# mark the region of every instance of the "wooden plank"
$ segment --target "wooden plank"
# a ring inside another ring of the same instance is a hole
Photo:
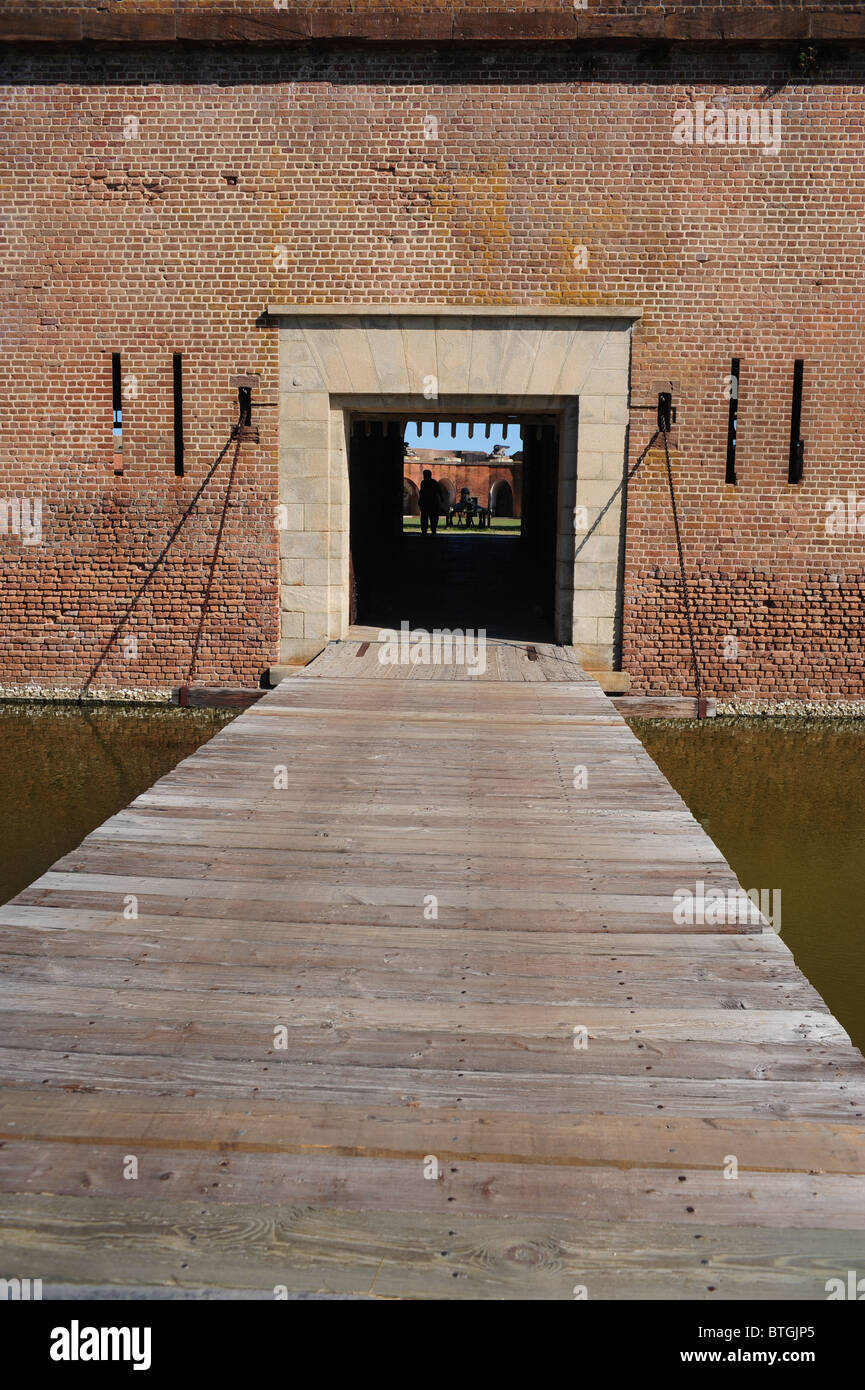
[[[170,41],[176,37],[175,15],[171,14],[119,13],[89,12],[82,14],[84,40],[133,42],[146,43]],[[52,13],[51,20],[52,27],[55,17]]]
[[[556,1007],[615,1006],[626,1000],[641,1008],[661,1009],[669,1001],[671,985],[688,988],[689,1012],[709,1008],[827,1012],[817,992],[802,978],[749,980],[739,975],[708,974],[700,967],[667,977],[661,972],[647,978],[634,968],[581,973],[581,980],[564,986],[552,975],[520,970],[516,963],[505,969],[481,969],[466,956],[451,951],[452,979],[448,982],[441,958],[429,965],[407,958],[401,963],[391,954],[373,963],[352,948],[347,961],[312,961],[295,951],[282,952],[270,944],[257,950],[245,949],[244,943],[223,943],[218,964],[213,961],[212,945],[177,945],[170,951],[148,937],[134,958],[134,976],[130,976],[130,941],[121,937],[118,944],[104,936],[94,941],[78,936],[68,948],[55,939],[41,952],[21,950],[0,955],[0,970],[14,973],[17,981],[35,986],[45,981],[66,989],[78,983],[99,988],[119,987],[133,980],[133,988],[145,991],[188,987],[193,966],[198,988],[247,995],[271,995],[275,977],[346,1007],[353,997],[414,1000],[425,1005],[437,1000],[447,1003],[453,999],[456,980],[462,1005],[485,1004],[506,994],[510,1005],[550,1004]]]
[[[140,942],[138,957],[146,955],[150,963],[200,966],[205,970],[231,969],[236,984],[244,967],[250,970],[262,961],[265,968],[362,972],[366,988],[376,973],[386,973],[388,987],[423,971],[431,976],[428,989],[440,987],[434,972],[443,955],[461,967],[475,990],[482,989],[487,996],[497,996],[506,981],[509,989],[535,987],[546,993],[563,993],[556,976],[578,965],[580,978],[563,989],[589,985],[596,1002],[623,998],[618,989],[643,991],[647,986],[665,989],[668,1003],[671,984],[687,986],[691,1004],[700,988],[769,988],[780,993],[794,984],[812,990],[802,976],[791,975],[787,962],[766,952],[745,955],[716,949],[678,958],[672,965],[651,937],[642,951],[620,956],[607,937],[605,951],[591,952],[565,938],[563,946],[537,937],[529,949],[511,941],[506,948],[463,932],[446,940],[436,931],[433,945],[391,930],[370,941],[356,932],[347,940],[327,931],[279,928],[278,935],[234,923],[229,933],[204,918],[204,930],[185,932],[183,918],[125,920],[120,913],[97,924],[79,922],[74,912],[65,912],[69,926],[59,922],[42,931],[6,924],[1,958],[9,972],[28,962],[96,963],[99,959],[129,961],[130,940]],[[220,935],[219,961],[214,962],[213,935]]]
[[[392,1029],[351,1024],[341,1026],[323,1043],[321,1026],[297,1024],[289,1016],[277,1061],[320,1064],[327,1054],[343,1066],[395,1066],[423,1072],[431,1069],[459,1074],[470,1056],[473,1072],[511,1075],[574,1076],[573,1040],[514,1033],[432,1030],[425,1034],[404,1026]],[[265,1059],[261,1023],[247,1018],[232,1019],[230,1034],[217,1018],[197,1020],[192,1028],[175,1018],[131,1019],[120,1003],[106,1003],[98,1015],[82,1025],[79,1015],[0,1011],[0,1017],[9,1045],[34,1051],[101,1055],[107,1058],[145,1057],[154,1072],[160,1058],[178,1057],[217,1064],[221,1060]],[[596,1034],[579,1059],[579,1076],[681,1077],[704,1080],[747,1077],[767,1083],[791,1080],[856,1081],[855,1054],[842,1042],[746,1042],[725,1041],[723,1049],[705,1040],[611,1038]],[[768,1083],[765,1095],[777,1094]]]
[[[246,942],[299,940],[310,945],[321,942],[385,948],[415,946],[437,950],[452,948],[466,951],[504,949],[530,953],[533,959],[542,949],[554,969],[563,970],[579,961],[581,968],[590,968],[593,957],[599,954],[609,960],[632,956],[653,958],[666,970],[672,957],[678,962],[722,954],[725,961],[754,957],[769,960],[775,955],[789,972],[789,952],[775,933],[725,935],[720,943],[717,933],[619,933],[613,943],[607,933],[582,933],[578,941],[571,941],[569,933],[522,930],[498,930],[489,924],[482,939],[474,929],[453,926],[445,938],[439,925],[418,919],[409,930],[384,924],[330,924],[323,926],[314,922],[242,917],[146,914],[147,933],[169,933],[172,937],[213,936],[222,941],[229,932]],[[122,932],[136,937],[141,934],[140,919],[125,919],[121,909],[105,911],[23,904],[18,899],[0,908],[0,925],[29,927],[35,932],[65,930]]]
[[[642,1221],[681,1222],[694,1215],[701,1230],[728,1224],[729,1187],[719,1170],[668,1170],[585,1166],[574,1168],[455,1160],[442,1165],[439,1181],[425,1181],[419,1160],[357,1156],[255,1153],[203,1154],[167,1147],[141,1153],[134,1202],[184,1201],[203,1195],[219,1197],[223,1189],[230,1202],[283,1203],[294,1197],[306,1207],[328,1208],[336,1195],[342,1211],[441,1213],[452,1207],[451,1215],[491,1216],[517,1211],[526,1216],[624,1222]],[[739,1197],[748,1203],[751,1226],[809,1230],[826,1219],[825,1229],[857,1230],[865,1200],[865,1176],[753,1173],[742,1170],[737,1179]],[[95,1145],[82,1156],[81,1146],[56,1144],[47,1149],[33,1142],[13,1145],[0,1174],[0,1193],[23,1191],[80,1197],[84,1189],[112,1199],[128,1197],[129,1187],[116,1146]]]
[[[6,1145],[34,1141],[74,1144],[138,1145],[141,1151],[168,1147],[203,1152],[333,1153],[421,1159],[430,1152],[440,1160],[578,1167],[611,1165],[617,1168],[708,1169],[718,1175],[728,1153],[747,1171],[865,1174],[865,1136],[859,1123],[770,1117],[766,1115],[706,1117],[655,1113],[625,1115],[547,1111],[542,1124],[536,1113],[402,1103],[381,1107],[236,1096],[200,1099],[183,1091],[157,1097],[122,1091],[99,1093],[70,1080],[68,1091],[0,1090],[0,1140]],[[735,1220],[738,1189],[731,1188],[731,1220]]]
[[[163,1095],[166,1085],[213,1102],[224,1096],[241,1095],[267,1100],[348,1105],[359,1100],[379,1106],[410,1103],[427,1108],[444,1107],[455,1102],[493,1114],[519,1105],[524,1113],[536,1115],[540,1127],[549,1113],[594,1108],[606,1115],[649,1115],[674,1107],[678,1116],[718,1119],[762,1117],[770,1104],[777,1115],[794,1114],[802,1119],[846,1124],[865,1114],[865,1084],[846,1075],[841,1081],[825,1078],[767,1084],[762,1080],[712,1078],[704,1081],[649,1075],[605,1077],[593,1069],[582,1077],[577,1061],[572,1076],[436,1070],[432,1068],[345,1066],[326,1057],[317,1065],[267,1062],[260,1042],[258,1061],[175,1059],[154,1065],[153,1058],[115,1058],[79,1053],[75,1062],[75,1082],[69,1082],[68,1058],[55,1058],[50,1051],[4,1049],[0,1053],[7,1085],[28,1085],[38,1076],[48,1092],[68,1086],[105,1095],[118,1094]],[[273,1035],[262,1029],[261,1042],[272,1041]]]
[[[234,991],[228,983],[197,988],[195,980],[177,972],[172,987],[158,980],[135,987],[140,968],[129,961],[126,975],[103,969],[101,983],[88,983],[95,971],[80,969],[69,980],[59,968],[56,978],[30,979],[17,972],[13,987],[6,978],[0,985],[0,1004],[10,1012],[31,1012],[52,1007],[67,1012],[77,1004],[88,1015],[101,1013],[107,996],[123,985],[126,1011],[140,1018],[170,1018],[182,1002],[186,1019],[212,1018],[214,1009],[230,1007],[237,1018],[260,1019],[262,1026],[287,1021],[286,985],[291,989],[290,1020],[330,1028],[352,1023],[397,1028],[409,1010],[421,1030],[505,1032],[510,1028],[539,1037],[557,1036],[570,1041],[575,1025],[586,1026],[590,1035],[630,1039],[737,1040],[742,1036],[741,1012],[748,1013],[747,1037],[753,1041],[793,1041],[798,1038],[829,1043],[850,1042],[844,1030],[825,1007],[815,1010],[780,1007],[742,1010],[735,1004],[735,993],[727,991],[728,1006],[715,997],[701,1008],[621,1007],[587,1004],[584,999],[537,1004],[518,999],[493,1003],[460,1001],[459,989],[432,1000],[419,989],[403,998],[395,990],[380,998],[366,993],[307,996],[294,973],[281,984],[275,981],[272,994]]]
[[[865,1237],[861,1231],[760,1229],[737,1223],[695,1231],[694,1223],[615,1223],[616,1244],[610,1245],[610,1222],[512,1216],[482,1218],[449,1210],[445,1213],[355,1212],[287,1204],[277,1207],[216,1201],[210,1188],[205,1200],[136,1202],[94,1195],[76,1198],[29,1195],[0,1199],[0,1218],[9,1268],[42,1268],[45,1280],[197,1288],[217,1286],[259,1290],[271,1299],[276,1285],[297,1292],[386,1297],[574,1300],[574,1286],[582,1285],[590,1298],[699,1300],[824,1299],[826,1278],[865,1265]]]
[[[0,16],[0,42],[66,42],[73,43],[81,40],[83,32],[82,13],[66,13],[53,11],[49,18],[37,9],[22,9],[17,13],[8,11]]]

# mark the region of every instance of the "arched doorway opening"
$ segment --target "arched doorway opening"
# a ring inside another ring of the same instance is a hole
[[[493,485],[490,491],[490,508],[492,516],[499,517],[512,518],[514,514],[514,501],[512,488],[506,480],[500,478]]]
[[[417,485],[409,478],[404,476],[403,481],[403,515],[415,517],[419,515],[419,493]]]
[[[454,485],[450,479],[441,477],[438,481],[438,486],[442,501],[442,510],[444,514],[453,506],[456,500],[456,493]]]

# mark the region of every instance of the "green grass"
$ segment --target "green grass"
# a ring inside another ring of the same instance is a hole
[[[439,517],[438,532],[452,536],[462,536],[500,534],[519,535],[521,523],[519,518],[493,518],[490,527],[479,528],[476,521],[472,527],[459,526],[455,523],[451,528],[446,527],[444,517]],[[403,533],[414,534],[420,533],[420,517],[403,516]]]

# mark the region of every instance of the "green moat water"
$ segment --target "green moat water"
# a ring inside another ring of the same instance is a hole
[[[180,710],[175,708],[37,705],[0,705],[0,823],[3,829],[0,863],[0,902],[6,902],[77,845],[93,829],[121,809],[215,733],[232,717],[222,711]]]
[[[633,731],[729,862],[743,888],[781,889],[781,935],[799,966],[860,1049],[865,1051],[865,720],[821,720],[760,718],[689,721],[630,721]]]
[[[632,721],[632,729],[731,864],[744,888],[782,889],[782,935],[800,967],[861,1049],[865,1044],[865,721],[735,720],[716,719],[702,722]],[[17,705],[0,707],[0,819],[4,828],[0,873],[0,901],[5,901],[34,880],[89,833],[218,731],[232,716],[224,712],[135,707]]]

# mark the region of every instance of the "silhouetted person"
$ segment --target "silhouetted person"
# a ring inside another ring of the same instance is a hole
[[[426,535],[428,524],[433,535],[435,535],[440,512],[441,498],[438,485],[432,477],[431,470],[425,468],[419,491],[420,519],[422,534]]]

